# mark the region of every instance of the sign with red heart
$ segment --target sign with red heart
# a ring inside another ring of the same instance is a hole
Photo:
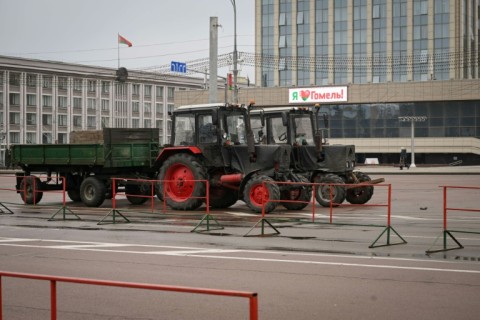
[[[328,87],[306,88],[299,88],[289,89],[289,103],[322,103],[343,102],[348,102],[347,96],[348,97],[347,93],[348,87],[346,86],[342,86],[340,87]]]

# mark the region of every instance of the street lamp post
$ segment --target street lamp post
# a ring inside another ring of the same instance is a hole
[[[233,7],[234,13],[234,41],[233,62],[233,102],[234,104],[238,104],[238,89],[237,82],[238,72],[237,65],[238,61],[237,42],[237,33],[236,28],[237,30],[236,15],[237,17],[236,10],[236,0],[230,0],[231,3]]]
[[[411,162],[410,167],[416,167],[415,162],[415,150],[414,152],[415,146],[415,122],[424,122],[428,119],[427,118],[426,116],[401,116],[403,117],[398,117],[399,121],[402,122],[410,122],[411,124]]]

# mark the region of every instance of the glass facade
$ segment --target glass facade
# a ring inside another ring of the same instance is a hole
[[[295,0],[257,0],[261,5],[261,67],[262,86],[291,86],[376,83],[416,81],[474,79],[479,77],[479,24],[478,20],[479,0]]]
[[[329,115],[330,138],[394,138],[411,136],[411,125],[407,122],[400,122],[398,117],[405,116],[426,116],[427,120],[423,122],[418,122],[415,127],[415,137],[473,137],[480,138],[480,101],[450,101],[448,102],[424,102],[377,104],[333,105],[326,105],[321,107],[320,112]]]
[[[329,2],[328,0],[316,0],[315,7],[315,18],[316,16],[315,26],[315,83],[319,85],[329,85],[329,77],[328,52],[329,48],[328,44],[329,36],[329,12],[328,8]]]

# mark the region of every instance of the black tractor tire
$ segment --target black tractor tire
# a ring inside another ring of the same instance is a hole
[[[194,210],[200,207],[205,200],[206,192],[206,183],[192,180],[207,180],[207,175],[205,169],[194,156],[187,154],[175,154],[167,159],[161,167],[158,180],[160,180],[157,190],[157,195],[159,199],[163,199],[164,188],[165,189],[166,199],[164,199],[168,205],[175,210]]]
[[[86,206],[91,207],[97,207],[101,206],[104,201],[106,197],[106,187],[103,181],[97,178],[92,176],[87,178],[82,181],[80,188],[80,196],[82,201]]]
[[[243,199],[249,208],[253,211],[257,213],[262,213],[262,207],[266,200],[270,200],[265,205],[265,213],[268,213],[274,210],[277,206],[279,202],[280,198],[280,190],[278,185],[270,183],[265,183],[265,187],[263,186],[263,182],[275,181],[267,176],[261,175],[257,175],[250,178],[250,179],[246,184],[243,193]]]
[[[23,178],[20,184],[20,195],[25,204],[36,204],[40,202],[43,196],[43,192],[39,191],[41,186],[41,179],[31,176]]]
[[[68,197],[74,202],[81,202],[82,200],[80,194],[80,190],[78,189],[70,189],[72,190],[68,190],[67,193]]]
[[[143,204],[149,200],[149,196],[151,196],[151,187],[149,183],[131,182],[130,182],[125,185],[125,191],[126,197],[129,202],[134,205],[139,205]]]
[[[326,207],[330,207],[330,198],[332,198],[332,206],[336,207],[344,201],[346,196],[346,192],[345,187],[337,184],[345,184],[343,180],[340,176],[333,174],[330,173],[326,174],[320,175],[314,178],[314,183],[331,184],[336,184],[335,186],[332,186],[332,195],[330,195],[330,185],[322,185],[316,186],[316,192],[315,196],[317,201],[321,206]]]
[[[231,189],[220,187],[211,187],[209,191],[209,203],[211,208],[224,209],[232,206],[239,200],[238,191]]]
[[[297,185],[301,189],[290,190],[286,190],[281,192],[281,200],[288,200],[303,201],[301,202],[280,202],[287,210],[301,210],[308,206],[310,200],[312,196],[312,187],[308,185]],[[309,180],[303,176],[297,176],[301,183],[310,184]]]
[[[346,195],[346,199],[349,203],[354,204],[364,204],[368,202],[372,198],[374,191],[374,186],[366,186],[364,187],[360,187],[356,188],[348,189]],[[358,171],[353,173],[357,178],[360,183],[363,182],[371,181],[371,178],[366,174]]]

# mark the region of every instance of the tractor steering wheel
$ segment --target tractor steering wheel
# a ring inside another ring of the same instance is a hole
[[[278,136],[278,139],[281,141],[286,141],[287,139],[287,132],[284,132]]]

